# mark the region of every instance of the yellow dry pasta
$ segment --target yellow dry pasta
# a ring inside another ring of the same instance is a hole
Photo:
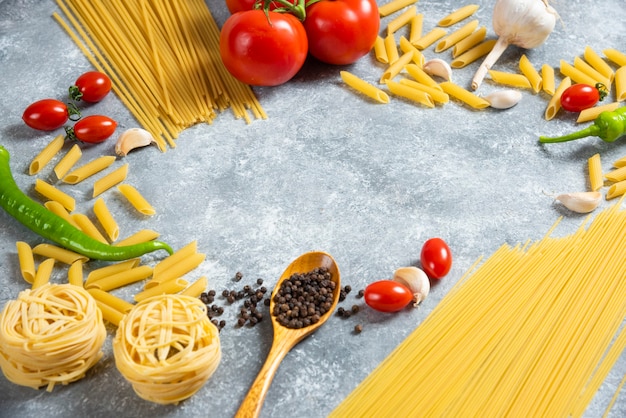
[[[614,71],[606,61],[590,47],[586,45],[584,52],[584,58],[592,67],[606,78],[611,82],[613,81],[614,77]]]
[[[618,168],[626,166],[626,156],[623,157],[613,162],[613,167]]]
[[[496,83],[514,87],[532,89],[531,84],[529,80],[524,74],[510,73],[501,71],[493,70],[488,71],[492,81]]]
[[[194,253],[184,258],[175,264],[165,270],[154,273],[152,279],[145,284],[144,288],[148,289],[155,287],[164,283],[181,277],[198,267],[205,259],[207,255],[200,253]]]
[[[161,235],[157,232],[152,230],[146,229],[142,229],[144,230],[140,230],[124,239],[118,241],[113,245],[118,246],[124,246],[147,242],[156,239]]]
[[[206,276],[202,276],[182,291],[179,294],[194,297],[200,297],[202,293],[206,291],[208,284],[208,280]]]
[[[457,9],[440,20],[437,25],[445,27],[451,26],[471,16],[478,10],[479,6],[480,5],[470,4]]]
[[[80,230],[82,230],[84,233],[101,242],[108,244],[109,242],[100,231],[87,215],[80,213],[76,213],[71,215],[72,220]]]
[[[387,25],[387,34],[393,34],[398,30],[411,22],[412,18],[416,15],[417,11],[417,6],[410,6],[406,10],[396,17],[391,20]]]
[[[615,89],[616,101],[621,102],[626,100],[626,66],[621,66],[615,73]]]
[[[110,265],[93,270],[89,273],[85,282],[85,286],[103,278],[119,273],[133,269],[139,265],[140,259],[135,257],[134,259],[124,260],[126,261],[110,264]]]
[[[547,120],[552,120],[556,115],[561,108],[561,96],[564,90],[571,86],[571,80],[569,77],[565,77],[559,84],[555,92],[552,96],[547,105],[546,109],[544,113],[544,118]]]
[[[413,51],[410,51],[403,54],[400,58],[386,68],[381,77],[379,82],[382,84],[396,77],[413,59],[414,55]]]
[[[194,254],[197,253],[197,241],[193,240],[181,248],[175,251],[173,254],[169,255],[157,263],[154,267],[154,275],[159,276],[160,274]]]
[[[16,246],[20,270],[22,277],[27,283],[32,284],[34,280],[36,273],[34,258],[32,251],[32,249],[28,243],[20,241],[16,242]]]
[[[157,296],[168,294],[175,294],[182,291],[188,286],[188,282],[181,278],[176,278],[158,284],[158,285],[147,288],[139,293],[135,294],[134,298],[135,302],[140,302],[147,299],[152,297]]]
[[[555,94],[555,85],[554,68],[548,64],[543,64],[541,68],[542,86],[543,91],[551,96]]]
[[[592,78],[595,82],[602,83],[610,91],[612,80],[602,74],[581,58],[576,56],[574,59],[574,68],[582,72]]]
[[[450,66],[453,68],[462,68],[476,61],[489,53],[493,48],[496,42],[493,38],[482,42],[460,55],[456,57],[451,61]]]
[[[78,260],[72,263],[68,269],[68,283],[76,286],[83,287],[84,283],[83,270],[83,264],[84,264],[82,260]]]
[[[626,192],[626,180],[615,183],[614,183],[614,184],[610,186],[608,190],[606,195],[606,199],[608,200],[623,196]]]
[[[53,200],[49,200],[44,203],[44,206],[50,211],[61,217],[68,222],[77,227],[78,227],[77,223],[74,220],[72,216],[68,211],[62,204],[58,202]]]
[[[466,38],[475,31],[478,26],[479,20],[472,20],[458,29],[452,32],[446,36],[438,42],[435,48],[435,52],[441,52],[446,50],[454,46],[461,41]]]
[[[82,152],[80,148],[77,144],[74,144],[66,153],[61,159],[55,166],[53,170],[55,174],[58,179],[62,179],[75,165],[80,159],[82,155]]]
[[[32,289],[36,289],[41,287],[49,283],[50,279],[56,260],[52,258],[47,258],[38,265],[36,271],[34,279],[32,285]]]
[[[102,198],[98,198],[93,206],[93,211],[97,219],[108,237],[111,241],[116,241],[119,236],[119,227],[117,222],[112,215],[104,200]]]
[[[66,183],[72,184],[76,184],[102,171],[107,168],[115,162],[116,158],[115,156],[102,156],[96,158],[81,166],[71,171],[71,172],[64,176],[62,180]]]
[[[94,300],[102,316],[102,319],[107,321],[117,327],[123,318],[125,314],[104,303],[98,300]]]
[[[155,214],[156,212],[152,206],[135,187],[128,184],[121,184],[116,187],[121,193],[136,210],[140,213],[144,215],[150,216]]]
[[[626,54],[619,51],[615,49],[610,48],[608,49],[603,50],[604,55],[611,61],[619,66],[619,67],[626,66]]]
[[[101,302],[122,313],[128,313],[133,307],[135,305],[127,301],[108,292],[101,290],[102,289],[90,288],[92,289],[87,289],[88,293],[96,300]]]
[[[47,258],[51,258],[55,260],[65,264],[70,265],[77,261],[81,261],[85,262],[89,260],[88,258],[82,255],[72,251],[51,244],[43,243],[35,246],[32,249],[33,254],[42,256]]]
[[[420,67],[414,64],[410,64],[405,67],[406,72],[418,82],[425,85],[441,90],[441,88],[437,82],[428,74]]]
[[[409,41],[413,43],[418,40],[422,36],[423,32],[423,14],[419,13],[412,17],[410,24]]]
[[[59,203],[66,209],[71,212],[75,209],[76,203],[74,198],[67,194],[63,192],[54,186],[40,179],[36,179],[35,186],[35,190],[42,195],[47,198],[51,200],[55,201]]]
[[[340,71],[340,75],[343,81],[349,86],[361,93],[369,97],[375,101],[384,104],[389,103],[389,96],[382,90],[353,74],[347,71]]]
[[[588,169],[589,183],[591,191],[596,191],[600,190],[604,183],[603,178],[602,168],[601,161],[601,157],[599,153],[597,153],[588,158]]]
[[[377,36],[373,47],[374,49],[374,53],[376,60],[380,62],[385,64],[389,63],[389,57],[388,57],[384,39],[380,36]]]
[[[387,86],[392,94],[403,97],[415,102],[423,105],[430,108],[434,107],[434,103],[432,97],[427,93],[421,90],[416,89],[404,84],[403,84],[390,80],[386,82]]]
[[[591,77],[582,71],[576,68],[572,65],[561,59],[560,64],[560,72],[562,75],[570,78],[572,82],[576,83],[580,83],[587,84],[593,86],[597,82]]]
[[[613,111],[621,106],[619,102],[613,102],[602,105],[597,105],[593,107],[582,110],[579,114],[576,121],[578,123],[582,123],[592,121],[596,119],[599,115],[601,113],[605,111]]]
[[[605,174],[605,178],[610,181],[615,182],[619,182],[625,180],[626,180],[626,167],[621,167],[614,170],[610,171]]]
[[[455,58],[479,44],[485,40],[487,32],[487,29],[484,25],[454,45],[452,53],[453,58]]]
[[[29,166],[29,174],[32,175],[39,173],[41,169],[47,165],[59,152],[62,148],[64,144],[65,139],[63,134],[57,136],[44,147],[40,152],[32,161]]]
[[[152,267],[145,265],[136,267],[104,277],[100,278],[97,280],[85,283],[85,288],[89,289],[93,288],[108,291],[116,289],[149,278],[152,274]]]
[[[425,85],[416,81],[407,79],[401,79],[398,83],[403,84],[415,89],[423,91],[431,97],[434,102],[444,104],[449,102],[449,95],[445,93],[440,89]]]
[[[385,36],[384,41],[385,49],[389,64],[392,64],[399,59],[398,49],[395,37],[393,33]]]
[[[466,89],[450,81],[446,81],[439,84],[445,93],[446,93],[450,96],[455,98],[475,109],[483,109],[489,107],[490,105],[488,101],[478,96]]]
[[[123,165],[94,182],[93,189],[93,197],[96,197],[108,190],[114,186],[119,184],[125,180],[127,176],[128,172],[128,163]]]
[[[399,44],[400,50],[404,53],[408,53],[412,52],[413,54],[412,62],[421,67],[425,64],[425,58],[421,51],[414,47],[412,43],[408,39],[403,36],[401,36],[399,40]]]
[[[519,68],[522,74],[526,77],[529,82],[534,93],[538,93],[542,89],[543,81],[541,76],[524,53],[519,60]]]
[[[419,50],[423,50],[427,48],[436,42],[447,34],[446,30],[439,28],[433,28],[428,32],[414,42],[413,41],[413,45]]]
[[[414,4],[418,2],[418,0],[393,0],[388,3],[378,6],[378,12],[381,17],[385,17],[390,15],[406,7]]]

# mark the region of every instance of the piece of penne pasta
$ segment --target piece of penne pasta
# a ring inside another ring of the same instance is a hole
[[[604,177],[608,180],[612,182],[618,182],[626,180],[626,167],[621,167],[614,170],[607,172]]]
[[[180,263],[185,259],[197,253],[197,241],[194,240],[177,250],[172,254],[166,257],[160,261],[154,266],[154,270],[153,275],[158,276],[176,264]]]
[[[156,212],[152,205],[150,204],[136,188],[128,184],[121,184],[116,187],[121,193],[136,210],[140,213],[147,216],[153,216]]]
[[[82,155],[82,152],[80,148],[77,144],[74,144],[61,159],[55,166],[53,170],[57,178],[58,179],[62,179],[75,165],[80,159]]]
[[[76,286],[83,287],[84,282],[83,271],[83,264],[84,264],[82,260],[78,260],[72,263],[68,269],[68,283]]]
[[[112,264],[93,270],[89,273],[85,282],[85,286],[92,283],[105,277],[111,276],[119,273],[131,270],[139,265],[140,260],[139,258],[135,258]]]
[[[433,29],[414,42],[413,45],[419,50],[423,50],[427,48],[442,38],[447,34],[446,30],[439,28],[433,28]]]
[[[374,54],[377,61],[385,64],[389,63],[389,59],[387,53],[386,47],[385,46],[385,42],[383,38],[379,36],[378,35],[373,46],[374,52]]]
[[[382,17],[388,16],[408,6],[415,4],[419,0],[392,0],[391,2],[381,5],[378,8],[379,15]]]
[[[152,267],[146,265],[142,265],[108,276],[99,279],[85,284],[86,289],[96,288],[105,291],[109,291],[149,278],[152,274]]]
[[[124,239],[118,241],[113,245],[118,246],[123,246],[132,245],[140,243],[143,243],[157,239],[161,235],[157,232],[152,230],[144,229],[131,235]]]
[[[586,45],[583,56],[586,61],[597,71],[601,74],[611,82],[613,82],[615,73],[608,63],[598,54],[590,47]]]
[[[95,239],[103,243],[109,244],[109,242],[100,231],[87,215],[80,213],[76,213],[71,215],[71,219],[77,226],[81,230],[86,234]]]
[[[425,85],[413,80],[405,79],[401,79],[398,83],[403,84],[415,89],[423,91],[432,97],[433,102],[444,104],[449,102],[449,95],[445,93],[440,89]]]
[[[595,81],[603,84],[610,91],[612,81],[599,72],[589,64],[579,57],[574,57],[574,67],[584,73],[590,77]]]
[[[410,64],[405,67],[406,72],[418,82],[431,87],[436,88],[441,90],[441,88],[437,82],[428,74],[420,67],[414,64]]]
[[[613,167],[618,168],[620,168],[626,166],[626,156],[614,161],[613,166]]]
[[[565,90],[572,85],[570,77],[565,77],[559,84],[555,92],[552,96],[548,103],[543,117],[547,120],[552,120],[556,115],[561,108],[561,96],[564,90]]]
[[[340,71],[340,75],[342,79],[347,85],[377,102],[385,104],[389,102],[389,96],[382,90],[369,83],[355,75],[346,71]]]
[[[422,37],[423,31],[423,14],[419,13],[412,17],[410,24],[409,37],[409,41],[412,43],[416,41]]]
[[[493,48],[496,42],[496,39],[490,39],[482,42],[455,58],[451,61],[450,66],[453,68],[462,68],[476,61],[489,53]]]
[[[624,195],[626,192],[626,180],[615,183],[614,183],[614,184],[610,186],[608,190],[606,195],[606,199],[609,200]]]
[[[54,213],[73,225],[73,226],[78,227],[78,226],[68,211],[62,204],[58,202],[53,200],[49,200],[44,203],[44,206],[50,211]]]
[[[158,285],[142,291],[136,294],[134,297],[135,302],[140,302],[151,297],[166,294],[174,294],[179,292],[183,290],[188,286],[188,282],[180,278],[164,282]]]
[[[36,179],[35,186],[35,190],[42,195],[47,198],[51,200],[55,201],[59,203],[66,209],[71,213],[75,208],[75,199],[60,190],[54,186],[40,179]]]
[[[390,65],[388,67],[383,73],[381,77],[379,83],[383,84],[390,80],[394,78],[412,61],[414,55],[412,50],[408,52],[403,54],[400,58]]]
[[[555,94],[555,85],[554,68],[548,64],[543,64],[541,68],[542,86],[543,91],[551,96]]]
[[[604,55],[611,61],[617,65],[619,67],[626,66],[626,54],[619,51],[615,49],[609,48],[611,49],[607,49],[603,50]]]
[[[96,300],[96,304],[100,310],[102,314],[103,319],[115,326],[119,326],[119,325],[125,315],[121,312],[120,312],[106,304],[100,301]]]
[[[487,32],[487,29],[484,25],[454,45],[452,53],[453,58],[455,58],[479,44],[485,40]]]
[[[403,36],[401,36],[399,40],[399,45],[400,49],[403,53],[407,53],[412,52],[413,56],[412,62],[421,67],[425,64],[425,58],[421,51],[414,47],[412,43],[408,39]]]
[[[593,86],[596,84],[596,80],[586,74],[582,71],[576,68],[572,65],[561,59],[560,64],[560,72],[562,75],[570,78],[572,82],[576,83],[580,83],[587,84]]]
[[[451,26],[469,17],[475,13],[478,9],[480,5],[473,4],[469,4],[458,9],[449,14],[440,20],[438,23],[439,26],[446,27]]]
[[[202,293],[206,291],[208,284],[208,279],[204,276],[202,276],[182,291],[181,294],[193,297],[200,297]]]
[[[29,174],[32,175],[39,173],[41,169],[49,163],[59,152],[62,148],[65,142],[64,134],[63,136],[62,134],[57,136],[44,147],[40,152],[32,161],[29,166]]]
[[[86,291],[93,296],[95,300],[99,301],[122,313],[127,313],[135,306],[131,303],[108,292],[95,288],[91,288]]]
[[[55,259],[49,258],[40,263],[36,270],[36,272],[31,288],[35,289],[49,282],[55,263]]]
[[[125,180],[127,176],[128,172],[128,164],[123,165],[94,182],[93,189],[93,198],[98,196],[107,190],[119,184]]]
[[[20,271],[23,278],[27,283],[32,284],[34,280],[36,273],[34,258],[32,251],[32,249],[28,243],[20,241],[16,242],[16,247],[18,256],[19,264]]]
[[[519,60],[519,68],[521,72],[526,78],[529,82],[532,90],[535,94],[542,90],[543,81],[541,76],[524,53]]]
[[[600,154],[596,153],[588,159],[588,167],[589,183],[591,191],[598,191],[602,187],[604,182],[603,177]]]
[[[446,36],[438,42],[435,48],[435,52],[441,52],[446,50],[452,47],[462,40],[466,38],[475,31],[478,26],[479,22],[478,20],[472,20],[458,29],[452,32]]]
[[[52,258],[60,262],[65,264],[70,265],[79,260],[85,262],[89,260],[88,257],[82,255],[72,251],[51,244],[43,243],[35,246],[32,250],[33,254],[42,256],[48,258]]]
[[[423,105],[430,108],[434,108],[434,102],[431,96],[427,93],[421,90],[415,89],[405,84],[403,84],[389,80],[387,82],[387,86],[392,94],[402,97]]]
[[[62,178],[63,182],[71,184],[76,184],[102,171],[107,168],[115,162],[116,158],[115,156],[101,156],[73,170]]]
[[[621,102],[626,100],[626,66],[621,66],[615,73],[615,79],[614,77],[615,85],[615,89],[616,101]]]
[[[111,242],[116,241],[119,236],[119,228],[118,224],[112,215],[105,202],[102,198],[98,198],[94,204],[93,211],[97,219]]]
[[[156,274],[153,273],[153,276],[151,280],[145,284],[144,288],[148,289],[168,281],[181,277],[195,269],[206,259],[206,255],[201,253],[196,253],[190,255],[167,269]]]
[[[399,59],[399,54],[397,45],[396,40],[394,34],[388,34],[384,39],[384,43],[386,52],[388,59],[388,64],[392,64]]]
[[[496,83],[514,87],[532,89],[531,83],[526,76],[522,74],[512,73],[494,70],[489,70],[489,74],[492,81]]]
[[[613,111],[621,106],[619,102],[613,102],[602,105],[597,105],[593,107],[582,110],[579,114],[576,121],[578,123],[582,123],[592,121],[596,119],[601,112],[608,111]]]
[[[391,20],[387,25],[387,33],[390,34],[394,33],[404,26],[409,24],[411,20],[417,13],[417,6],[410,6],[404,11],[399,15]]]
[[[455,98],[475,109],[483,109],[489,107],[490,105],[488,101],[478,96],[466,89],[450,81],[446,81],[439,84],[445,93],[446,93],[450,96]]]

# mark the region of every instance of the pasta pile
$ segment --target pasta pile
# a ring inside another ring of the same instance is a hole
[[[55,384],[67,384],[83,378],[87,370],[97,363],[102,355],[101,348],[107,336],[101,313],[92,297],[82,288],[67,284],[46,284],[35,289],[22,291],[16,300],[10,301],[6,304],[0,317],[0,366],[7,379],[16,384],[30,387],[37,389],[46,385],[48,391],[52,391]]]
[[[205,2],[201,0],[177,1],[140,0],[87,2],[78,0],[56,0],[61,12],[52,15],[71,37],[96,69],[109,75],[112,81],[112,88],[144,128],[152,134],[162,151],[168,145],[175,147],[174,139],[187,127],[202,122],[211,122],[219,112],[231,107],[236,117],[250,121],[249,110],[255,118],[267,118],[251,88],[232,77],[223,65],[219,53],[219,30]]]
[[[143,399],[162,404],[175,404],[191,396],[200,389],[218,367],[221,357],[219,333],[207,316],[206,307],[198,298],[175,295],[165,295],[147,299],[137,304],[120,323],[113,344],[116,365],[121,374],[131,383],[136,393]]]
[[[467,273],[434,310],[332,413],[333,417],[358,416],[544,416],[548,417],[581,416],[626,346],[626,330],[622,326],[626,316],[626,282],[623,275],[626,270],[626,210],[620,210],[621,203],[598,213],[593,221],[566,237],[551,237],[558,222],[542,240],[522,246],[502,246],[481,265]]]

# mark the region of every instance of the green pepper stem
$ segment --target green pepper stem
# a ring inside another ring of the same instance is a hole
[[[556,137],[550,137],[540,136],[539,142],[544,143],[556,143],[565,142],[582,138],[592,136],[598,136],[600,133],[600,129],[596,124],[588,126],[588,127],[576,132],[562,136]]]

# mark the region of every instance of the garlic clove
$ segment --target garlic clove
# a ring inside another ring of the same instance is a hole
[[[497,109],[506,109],[510,108],[514,106],[521,101],[522,97],[522,93],[520,91],[512,89],[506,89],[502,90],[496,91],[484,97],[484,99],[488,101],[491,107]]]
[[[424,271],[419,268],[412,266],[408,267],[402,267],[397,269],[394,273],[393,280],[407,286],[412,291],[414,298],[414,306],[416,307],[428,296],[430,289],[430,282],[428,277]]]
[[[601,199],[601,193],[596,191],[591,192],[579,192],[559,194],[555,199],[562,203],[565,207],[574,212],[581,213],[589,213],[599,206]]]
[[[140,128],[130,128],[121,134],[116,142],[115,149],[116,154],[120,156],[125,156],[132,150],[136,148],[147,146],[156,142],[152,135],[147,130]]]
[[[450,81],[452,76],[452,70],[449,64],[445,61],[441,59],[431,59],[423,64],[423,71],[430,75],[432,75],[440,77],[447,81]]]

